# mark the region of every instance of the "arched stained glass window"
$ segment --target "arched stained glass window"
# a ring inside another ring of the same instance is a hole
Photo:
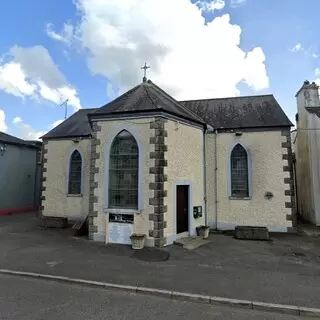
[[[138,145],[134,137],[127,131],[123,129],[115,138],[111,146],[110,152],[109,167],[108,204],[109,208],[134,209],[138,209],[138,188],[139,166],[139,152]]]
[[[69,169],[68,193],[69,194],[81,194],[82,171],[82,159],[81,155],[78,150],[75,150],[72,154],[70,158]]]
[[[231,197],[237,197],[241,198],[245,197],[249,197],[249,188],[248,165],[248,156],[246,150],[238,143],[234,148],[231,153],[230,161],[231,163],[230,167],[231,173],[230,171],[231,177]]]

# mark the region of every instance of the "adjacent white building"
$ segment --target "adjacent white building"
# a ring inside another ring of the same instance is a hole
[[[298,213],[300,214],[301,218],[314,224],[320,227],[320,113],[319,86],[306,80],[296,95],[298,112],[297,115],[297,130],[294,145],[296,160],[296,173]]]

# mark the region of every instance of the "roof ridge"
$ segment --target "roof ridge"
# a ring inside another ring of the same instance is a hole
[[[177,104],[182,107],[184,108],[179,102],[179,101],[174,98],[169,94],[158,86],[153,82],[150,80],[148,80],[148,83],[152,84],[154,86],[156,90],[160,91],[160,93],[162,93],[164,97],[170,98],[170,100],[176,104]]]
[[[152,103],[155,107],[157,109],[159,109],[149,93],[148,89],[147,91],[147,86],[145,85],[143,85],[145,91],[148,97]]]
[[[141,83],[139,84],[127,91],[120,95],[116,98],[112,100],[111,100],[107,103],[99,108],[96,109],[101,109],[107,107],[109,103],[111,103],[112,101],[112,103],[117,101],[124,96],[128,95],[129,94],[141,86],[142,85]]]
[[[168,99],[180,108],[185,112],[189,114],[190,117],[197,117],[199,121],[200,120],[202,121],[204,120],[195,113],[191,110],[190,110],[184,106],[177,100],[174,98],[169,94],[154,83],[150,80],[148,80],[148,83],[152,84],[155,88],[156,90],[160,91],[161,94],[162,92],[163,97]]]
[[[217,100],[235,99],[248,98],[260,97],[271,96],[275,96],[272,94],[263,94],[261,95],[255,95],[237,96],[229,97],[211,98],[196,99],[184,100],[179,100],[180,103],[191,102],[196,101],[200,101]]]

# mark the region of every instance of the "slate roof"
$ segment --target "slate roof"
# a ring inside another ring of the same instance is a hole
[[[8,144],[18,145],[27,147],[36,148],[40,148],[34,142],[32,143],[29,142],[19,138],[13,136],[6,133],[0,131],[0,142]],[[40,140],[39,143],[41,143]]]
[[[207,123],[217,129],[248,128],[279,127],[284,127],[293,125],[284,112],[276,100],[273,95],[259,95],[255,96],[237,97],[227,98],[211,99],[187,101],[181,101],[180,103],[190,110],[197,114]]]
[[[111,114],[135,112],[154,111],[163,111],[193,121],[204,124],[203,119],[196,114],[186,108],[176,100],[152,82],[149,80],[146,82],[140,84],[94,112],[93,116],[101,114],[106,115]]]
[[[97,109],[81,109],[55,128],[42,137],[43,139],[58,138],[81,137],[90,136],[92,132],[89,118],[100,117],[109,117],[134,113],[155,112],[159,111],[189,120],[199,124],[208,124],[218,129],[247,128],[284,127],[292,126],[292,124],[276,100],[273,95],[267,95],[200,100],[184,101],[177,101],[149,80],[138,85],[109,103]]]
[[[81,137],[90,136],[91,132],[92,132],[90,124],[88,118],[88,114],[93,112],[98,109],[81,109],[75,113],[59,125],[40,138],[45,139],[56,138],[77,137]]]

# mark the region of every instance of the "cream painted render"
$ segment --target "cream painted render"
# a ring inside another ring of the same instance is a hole
[[[283,167],[287,165],[287,160],[282,159],[283,150],[282,146],[282,142],[286,142],[286,137],[282,136],[280,131],[266,131],[262,132],[243,132],[242,136],[237,136],[233,133],[219,133],[216,138],[214,134],[208,134],[206,138],[207,146],[207,202],[209,223],[211,227],[218,227],[218,229],[228,229],[233,228],[237,225],[264,226],[268,227],[272,231],[287,231],[287,227],[292,227],[292,222],[287,220],[287,215],[291,215],[291,209],[285,208],[285,203],[291,201],[289,196],[285,195],[286,186],[284,183],[284,178],[290,178],[289,172],[284,172]],[[246,149],[250,156],[249,170],[251,171],[251,198],[238,200],[230,199],[228,190],[229,176],[229,158],[232,149],[238,142]],[[215,168],[217,168],[217,199],[215,194]],[[274,197],[269,200],[265,198],[265,192],[272,192]],[[215,139],[217,139],[217,164],[215,164]],[[217,212],[215,205],[216,199],[217,201]]]
[[[164,184],[167,194],[164,198],[164,205],[168,207],[164,216],[167,223],[163,233],[167,244],[171,244],[176,238],[176,185],[189,185],[189,233],[194,236],[197,226],[206,224],[206,213],[210,227],[221,229],[232,229],[237,225],[266,226],[272,231],[287,231],[287,227],[292,227],[292,222],[287,220],[287,216],[291,215],[291,209],[285,207],[285,203],[290,201],[290,196],[286,196],[285,192],[288,187],[284,182],[284,178],[290,178],[290,174],[282,169],[288,164],[283,158],[284,149],[281,144],[287,141],[280,131],[244,132],[239,137],[232,133],[205,134],[205,147],[202,129],[185,123],[167,120],[164,129],[168,134],[164,141],[168,151],[164,154],[168,165],[164,168],[168,179]],[[150,144],[150,137],[154,137],[154,130],[150,129],[150,124],[155,118],[98,121],[97,125],[102,129],[96,132],[97,138],[96,153],[100,155],[95,161],[95,165],[100,171],[94,174],[94,181],[99,186],[92,191],[98,202],[94,203],[94,210],[99,213],[93,220],[93,224],[97,229],[93,236],[94,241],[109,242],[108,225],[109,213],[129,213],[134,214],[133,232],[147,234],[146,246],[154,246],[153,238],[149,236],[149,231],[153,229],[153,222],[148,219],[153,210],[148,201],[154,196],[148,185],[154,181],[154,177],[149,171],[155,160],[150,159],[150,153],[155,151],[154,144]],[[43,216],[67,217],[71,220],[76,219],[84,219],[88,214],[89,210],[91,139],[83,139],[76,143],[70,140],[49,140],[46,146],[47,152],[45,156],[44,171]],[[122,130],[127,130],[136,138],[139,148],[139,183],[140,189],[138,210],[121,210],[109,209],[107,204],[109,151],[112,141]],[[228,188],[229,178],[229,158],[232,148],[238,143],[242,144],[250,154],[251,186],[252,195],[250,199],[242,200],[229,199]],[[78,150],[83,158],[83,191],[80,197],[67,196],[68,168],[70,156],[74,150]],[[193,206],[203,206],[203,216],[197,219],[193,217]],[[206,192],[207,204],[205,205],[204,183],[205,163],[206,162]],[[274,197],[269,200],[265,198],[265,192],[272,192]],[[204,162],[204,148],[207,156]]]
[[[296,163],[296,176],[297,188],[298,212],[302,218],[316,225],[320,225],[320,200],[319,196],[320,192],[320,118],[315,114],[309,112],[304,108],[319,108],[320,104],[318,91],[318,87],[315,85],[304,85],[297,94],[297,107],[298,111],[297,132],[295,143]]]
[[[152,196],[152,191],[149,190],[149,183],[152,182],[149,170],[151,163],[149,156],[152,146],[150,143],[150,138],[152,135],[152,131],[150,128],[150,122],[154,122],[154,118],[144,119],[120,120],[108,121],[99,121],[97,124],[101,127],[101,131],[97,132],[97,138],[100,142],[95,152],[100,153],[100,158],[96,160],[96,165],[99,169],[99,173],[96,173],[94,181],[98,183],[98,188],[95,189],[94,195],[98,197],[98,202],[94,204],[94,211],[98,211],[98,217],[94,218],[94,225],[97,226],[97,233],[95,233],[94,240],[109,243],[108,227],[109,213],[134,213],[134,233],[142,233],[147,235],[146,245],[152,245],[152,240],[148,235],[153,223],[149,221],[149,215],[151,212],[152,208],[149,204],[149,200]],[[139,157],[142,157],[141,162],[143,163],[139,167],[139,178],[143,181],[139,181],[140,191],[139,189],[140,206],[139,210],[116,210],[107,208],[108,176],[108,163],[109,155],[108,150],[113,140],[122,130],[126,130],[134,136],[139,146]]]
[[[168,180],[165,184],[165,190],[167,190],[167,196],[164,203],[169,207],[166,215],[167,227],[165,230],[165,235],[168,244],[172,243],[176,238],[176,191],[177,185],[189,185],[189,234],[196,235],[196,227],[205,224],[204,201],[204,170],[203,137],[203,132],[201,128],[196,127],[173,121],[168,120],[165,125],[168,135],[165,142],[168,147],[166,158],[168,162],[165,172],[168,176]],[[193,216],[193,206],[202,206],[203,210],[203,217],[195,219]]]
[[[45,200],[42,200],[42,204],[43,208],[42,213],[44,216],[57,217],[66,217],[72,220],[85,219],[88,214],[89,206],[89,175],[90,155],[91,139],[83,139],[76,143],[70,139],[68,140],[49,140],[46,146],[47,152],[45,156],[44,171],[43,176],[46,179],[42,186],[46,189],[41,193]],[[77,149],[81,155],[83,164],[82,187],[82,194],[76,196],[72,195],[68,195],[68,176],[70,155]]]

